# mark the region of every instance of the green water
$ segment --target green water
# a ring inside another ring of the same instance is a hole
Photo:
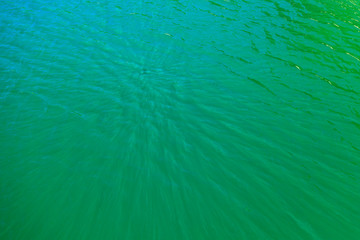
[[[129,1],[1,0],[0,8],[0,239],[76,239],[157,239],[161,240],[190,239],[325,239],[360,240],[360,2],[356,0],[333,1],[321,0],[267,0]]]

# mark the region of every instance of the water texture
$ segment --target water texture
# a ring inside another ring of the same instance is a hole
[[[127,1],[1,0],[0,8],[0,239],[141,239],[180,240],[191,239],[360,239],[360,2],[356,0],[269,0]]]

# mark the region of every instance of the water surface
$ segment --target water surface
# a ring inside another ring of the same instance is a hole
[[[333,1],[317,0],[269,0],[241,1],[237,0],[161,1],[72,1],[54,0],[12,1],[2,0],[0,4],[0,140],[0,239],[299,239],[360,239],[360,46],[360,3],[356,0]]]

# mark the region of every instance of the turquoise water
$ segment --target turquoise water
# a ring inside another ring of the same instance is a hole
[[[160,1],[86,1],[2,0],[0,8],[0,239],[208,239],[360,239],[360,2],[356,0],[333,1],[317,0],[270,0],[240,1],[236,0]]]

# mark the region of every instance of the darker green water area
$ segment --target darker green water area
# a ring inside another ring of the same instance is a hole
[[[360,2],[356,0],[333,1],[317,0],[270,0],[126,1],[2,0],[0,6],[0,240],[27,239],[43,240],[70,239],[168,240],[227,239],[323,239],[360,240]]]

